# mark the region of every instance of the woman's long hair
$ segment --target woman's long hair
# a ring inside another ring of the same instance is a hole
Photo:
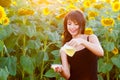
[[[67,42],[71,40],[72,39],[72,35],[68,32],[67,26],[67,22],[68,20],[75,21],[78,23],[80,29],[79,29],[81,34],[84,34],[85,26],[85,21],[86,23],[85,18],[82,12],[78,10],[74,10],[70,12],[65,16],[64,21],[64,35],[63,33],[64,36],[63,41],[63,45]]]

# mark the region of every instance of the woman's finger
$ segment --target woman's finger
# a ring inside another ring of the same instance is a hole
[[[55,72],[59,72],[59,67],[55,67]]]
[[[62,71],[62,67],[61,66],[57,66],[56,68],[55,66],[55,72],[56,72],[60,73]]]

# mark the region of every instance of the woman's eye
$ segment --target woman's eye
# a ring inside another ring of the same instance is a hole
[[[78,25],[78,23],[73,23],[76,25]]]
[[[71,23],[68,23],[68,25],[71,25]]]

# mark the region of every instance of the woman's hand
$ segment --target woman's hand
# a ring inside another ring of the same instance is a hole
[[[81,45],[82,45],[85,40],[81,38],[74,38],[76,39],[72,39],[68,42],[66,44],[75,48]]]
[[[56,64],[54,64],[50,67],[56,72],[61,73],[63,70],[62,65]]]

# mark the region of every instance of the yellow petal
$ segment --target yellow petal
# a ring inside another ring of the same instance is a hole
[[[89,35],[93,34],[93,32],[92,28],[86,28],[85,30],[85,34]]]
[[[113,51],[111,52],[116,55],[117,53],[118,55],[118,49],[115,47]]]
[[[3,20],[3,25],[8,25],[10,21],[8,17],[5,17]]]
[[[50,12],[48,8],[44,8],[43,10],[43,14],[46,15],[48,15]]]
[[[112,10],[115,11],[115,12],[120,10],[120,2],[114,2],[112,5]]]

